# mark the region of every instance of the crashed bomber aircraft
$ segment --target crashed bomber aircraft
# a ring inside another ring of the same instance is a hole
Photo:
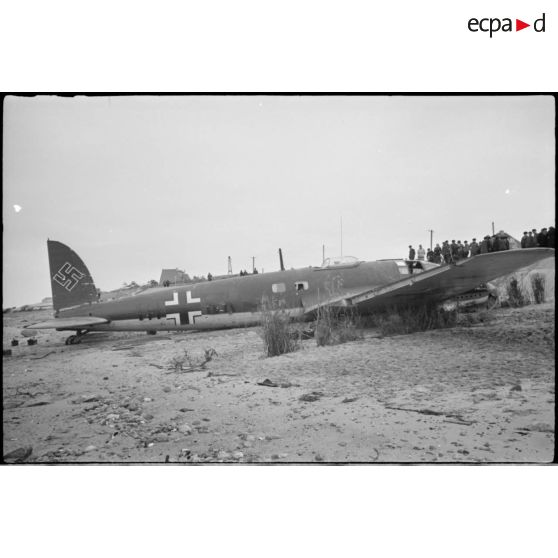
[[[26,327],[33,329],[55,328],[60,331],[68,330],[77,332],[66,339],[66,344],[80,343],[82,335],[90,331],[145,331],[153,333],[163,330],[217,329],[260,324],[262,300],[267,300],[275,307],[281,307],[293,318],[312,319],[320,307],[350,307],[362,314],[369,314],[383,307],[442,302],[472,290],[481,284],[555,254],[553,248],[536,248],[498,252],[480,255],[449,265],[440,265],[427,262],[415,262],[412,275],[406,260],[357,261],[353,258],[326,260],[322,266],[280,271],[163,288],[155,288],[119,300],[100,302],[91,274],[79,256],[65,244],[48,240],[48,249],[55,319]]]

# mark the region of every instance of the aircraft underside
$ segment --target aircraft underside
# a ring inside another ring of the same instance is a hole
[[[155,319],[142,319],[116,320],[108,323],[88,326],[80,329],[83,331],[110,331],[114,332],[121,331],[177,331],[200,330],[212,330],[241,327],[246,327],[259,325],[262,320],[262,312],[240,312],[238,313],[228,313],[213,315],[206,315],[196,316],[193,324],[182,324],[178,325],[173,318]],[[303,314],[303,309],[299,308],[287,309],[283,311],[292,319],[301,318]],[[71,328],[57,328],[58,331],[76,331],[75,327]]]

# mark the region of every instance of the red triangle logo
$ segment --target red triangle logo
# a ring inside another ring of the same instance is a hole
[[[519,31],[526,28],[530,26],[530,24],[524,22],[518,19],[516,19],[516,31]]]

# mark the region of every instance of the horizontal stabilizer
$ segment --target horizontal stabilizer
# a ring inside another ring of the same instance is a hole
[[[36,324],[26,326],[26,328],[33,329],[85,329],[91,326],[108,323],[108,319],[97,317],[87,317],[82,317],[57,318]]]

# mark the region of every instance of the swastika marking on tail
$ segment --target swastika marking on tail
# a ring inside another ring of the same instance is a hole
[[[63,287],[69,292],[71,292],[82,278],[86,275],[80,271],[68,262],[66,262],[57,272],[52,279],[57,283]]]

